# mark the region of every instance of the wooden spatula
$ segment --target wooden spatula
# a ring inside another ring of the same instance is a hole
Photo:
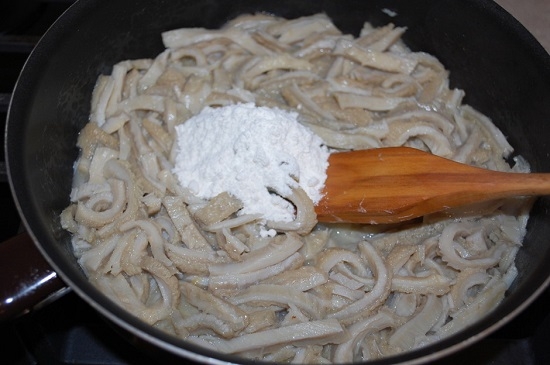
[[[329,158],[328,176],[323,192],[324,196],[315,208],[318,220],[322,222],[340,222],[378,224],[397,223],[452,208],[514,196],[550,195],[550,174],[532,173],[528,174],[496,172],[459,163],[411,148],[396,147],[333,153]]]

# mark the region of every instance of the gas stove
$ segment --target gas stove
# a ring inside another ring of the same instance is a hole
[[[0,336],[2,363],[9,365],[46,364],[152,364],[158,362],[153,356],[135,347],[106,320],[75,294],[71,292],[46,307],[7,323],[0,323]],[[550,289],[548,289],[518,317],[489,337],[466,349],[437,363],[450,365],[467,363],[478,364],[550,364],[550,309]],[[19,0],[4,8],[0,17],[0,123],[4,127],[11,93],[23,64],[39,38],[57,18],[72,4],[74,0]],[[0,176],[0,222],[0,243],[23,229],[7,182],[3,148],[1,149]]]

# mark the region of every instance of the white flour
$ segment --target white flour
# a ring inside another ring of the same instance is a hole
[[[293,206],[283,198],[291,193],[291,187],[300,186],[316,204],[321,198],[321,191],[325,183],[329,152],[320,137],[316,135],[297,121],[297,113],[290,113],[282,110],[263,107],[257,107],[252,104],[240,104],[217,108],[208,107],[184,123],[176,127],[178,148],[174,171],[181,185],[187,187],[200,198],[211,198],[225,191],[240,199],[244,206],[240,214],[261,214],[266,220],[281,221],[290,221],[294,219]]]

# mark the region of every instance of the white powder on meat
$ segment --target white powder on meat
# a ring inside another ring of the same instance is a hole
[[[184,123],[176,127],[178,147],[174,171],[181,185],[188,188],[199,197],[208,199],[226,191],[241,200],[244,206],[239,214],[261,214],[264,219],[274,221],[290,221],[294,219],[294,207],[284,197],[289,195],[293,187],[301,187],[316,204],[321,198],[321,191],[325,183],[329,152],[322,139],[297,121],[298,114],[274,108],[258,107],[251,103],[213,108],[207,107]]]

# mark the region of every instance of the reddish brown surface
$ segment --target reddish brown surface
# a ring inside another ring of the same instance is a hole
[[[538,40],[545,48],[548,51],[550,51],[550,0],[495,0],[496,2],[511,14],[525,26]]]

